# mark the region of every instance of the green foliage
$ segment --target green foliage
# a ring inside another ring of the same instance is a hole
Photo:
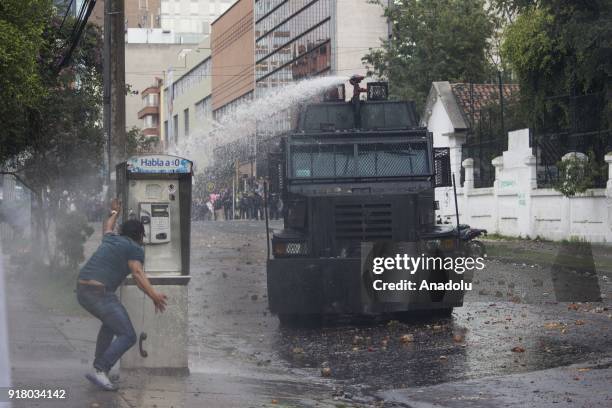
[[[84,245],[87,239],[93,234],[94,230],[89,224],[85,215],[76,211],[74,212],[65,212],[58,214],[56,221],[56,250],[62,255],[67,266],[74,269],[84,260]]]
[[[372,49],[363,59],[369,70],[369,74],[388,79],[390,83],[390,93],[392,97],[403,99],[414,100],[419,108],[423,107],[432,82],[446,80],[453,82],[481,82],[489,77],[491,67],[486,58],[486,52],[489,46],[488,41],[493,31],[492,17],[484,10],[484,0],[403,0],[392,2],[385,9],[385,15],[392,23],[392,33],[390,38],[384,41],[381,49]]]
[[[126,134],[127,143],[127,147],[126,151],[128,156],[141,153],[153,152],[158,146],[159,142],[159,138],[155,137],[145,136],[140,129],[136,127],[132,127]]]
[[[557,163],[557,168],[559,173],[558,180],[553,186],[554,189],[560,192],[566,197],[570,197],[580,193],[584,193],[587,189],[591,188],[596,177],[601,176],[601,169],[595,160],[595,156],[593,152],[589,152],[588,160],[582,158],[577,155],[573,155],[565,160],[562,160]]]
[[[542,0],[530,5],[522,5],[520,14],[508,29],[502,47],[502,54],[510,63],[520,83],[522,101],[531,113],[530,120],[532,127],[551,131],[570,128],[578,116],[588,116],[587,130],[611,128],[612,107],[610,97],[612,70],[612,3],[608,0],[595,0],[580,2],[564,0]],[[572,112],[572,104],[577,104],[583,108],[578,114]],[[590,95],[579,99],[571,100],[570,95]]]
[[[0,6],[0,116],[2,127],[0,134],[0,167],[15,172],[34,193],[37,204],[33,213],[40,248],[49,252],[48,233],[51,221],[60,216],[57,210],[66,198],[97,194],[101,191],[104,139],[101,125],[102,95],[102,41],[100,29],[94,25],[87,24],[69,63],[61,72],[57,72],[58,63],[70,44],[68,40],[77,20],[70,16],[61,25],[64,15],[55,14],[48,0],[1,0]]]
[[[50,4],[49,0],[1,0],[0,5],[0,116],[3,128],[0,132],[0,163],[10,156],[21,152],[28,144],[28,137],[25,131],[31,114],[36,109],[41,98],[45,92],[40,72],[38,59],[43,45],[42,36],[49,22]]]
[[[55,31],[56,38],[52,38],[42,52],[41,59],[46,62],[41,70],[45,73],[45,81],[46,91],[38,105],[37,114],[32,119],[27,128],[30,140],[30,144],[23,154],[12,160],[16,168],[21,169],[25,180],[39,191],[47,191],[50,203],[58,203],[64,191],[68,191],[70,195],[81,194],[96,194],[101,190],[104,146],[105,142],[101,125],[102,97],[102,68],[100,51],[102,43],[100,30],[96,26],[88,24],[73,55],[72,64],[57,75],[52,70],[54,58],[53,46],[62,36]],[[65,26],[70,31],[75,19],[68,19]]]

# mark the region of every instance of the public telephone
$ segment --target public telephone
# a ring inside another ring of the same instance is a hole
[[[139,340],[139,347],[133,347],[121,357],[121,369],[148,368],[188,372],[188,292],[190,257],[190,224],[192,173],[192,161],[174,156],[153,154],[131,157],[125,162],[118,164],[116,169],[117,191],[124,203],[122,221],[134,219],[143,222],[145,236],[143,240],[145,256],[144,269],[152,285],[171,300],[165,313],[160,315],[138,287],[132,276],[121,287],[121,300],[130,315]]]
[[[165,203],[139,203],[139,211],[140,221],[144,224],[145,231],[144,244],[160,244],[170,242],[171,238],[171,216],[169,204]]]

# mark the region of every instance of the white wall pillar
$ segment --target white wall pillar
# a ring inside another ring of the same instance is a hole
[[[500,233],[499,206],[499,197],[498,195],[501,188],[501,182],[503,178],[503,156],[499,156],[492,159],[492,164],[495,169],[495,178],[493,186],[493,205],[491,209],[491,215],[493,223],[493,229],[492,233]]]
[[[466,158],[462,163],[463,168],[465,169],[465,175],[463,187],[466,194],[474,188],[474,160],[471,158]]]
[[[525,203],[523,210],[522,218],[519,218],[522,234],[531,238],[535,238],[535,222],[532,209],[532,191],[537,189],[537,161],[535,155],[529,155],[524,158],[524,164],[526,168],[524,175],[524,187],[521,188]]]
[[[469,203],[470,199],[470,195],[474,188],[474,160],[471,158],[467,158],[461,163],[465,170],[465,176],[463,186],[463,203],[459,206],[464,210],[460,212],[461,218],[461,222],[465,224],[471,224],[472,220],[471,217],[473,213],[470,211],[470,207]]]
[[[607,191],[607,195],[610,196],[612,195],[612,152],[610,152],[605,155],[605,161],[608,165],[608,172]]]
[[[606,241],[612,242],[612,152],[605,155],[605,160],[608,165],[608,177],[606,189],[607,220]]]

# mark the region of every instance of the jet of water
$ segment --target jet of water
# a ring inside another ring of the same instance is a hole
[[[325,91],[348,80],[348,77],[340,76],[323,76],[296,82],[285,86],[269,89],[264,96],[254,100],[245,100],[218,119],[204,119],[190,135],[171,149],[173,154],[189,158],[195,162],[197,170],[201,170],[208,166],[213,164],[214,153],[216,148],[234,143],[243,143],[247,145],[253,142],[256,128],[258,133],[272,134],[276,131],[280,112],[288,112],[300,104],[320,95]]]

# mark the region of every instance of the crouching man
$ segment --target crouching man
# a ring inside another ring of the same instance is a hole
[[[80,305],[101,321],[102,325],[97,337],[92,373],[86,374],[86,378],[101,389],[111,391],[117,390],[117,386],[110,380],[108,375],[111,369],[124,353],[134,345],[137,340],[135,331],[126,310],[119,300],[115,292],[130,272],[138,287],[153,301],[156,311],[164,312],[167,300],[166,295],[156,292],[143,271],[144,253],[143,247],[144,227],[139,220],[127,220],[121,226],[119,235],[113,233],[121,204],[116,198],[111,203],[111,213],[109,219],[105,222],[102,243],[80,271],[77,286],[77,298]]]

